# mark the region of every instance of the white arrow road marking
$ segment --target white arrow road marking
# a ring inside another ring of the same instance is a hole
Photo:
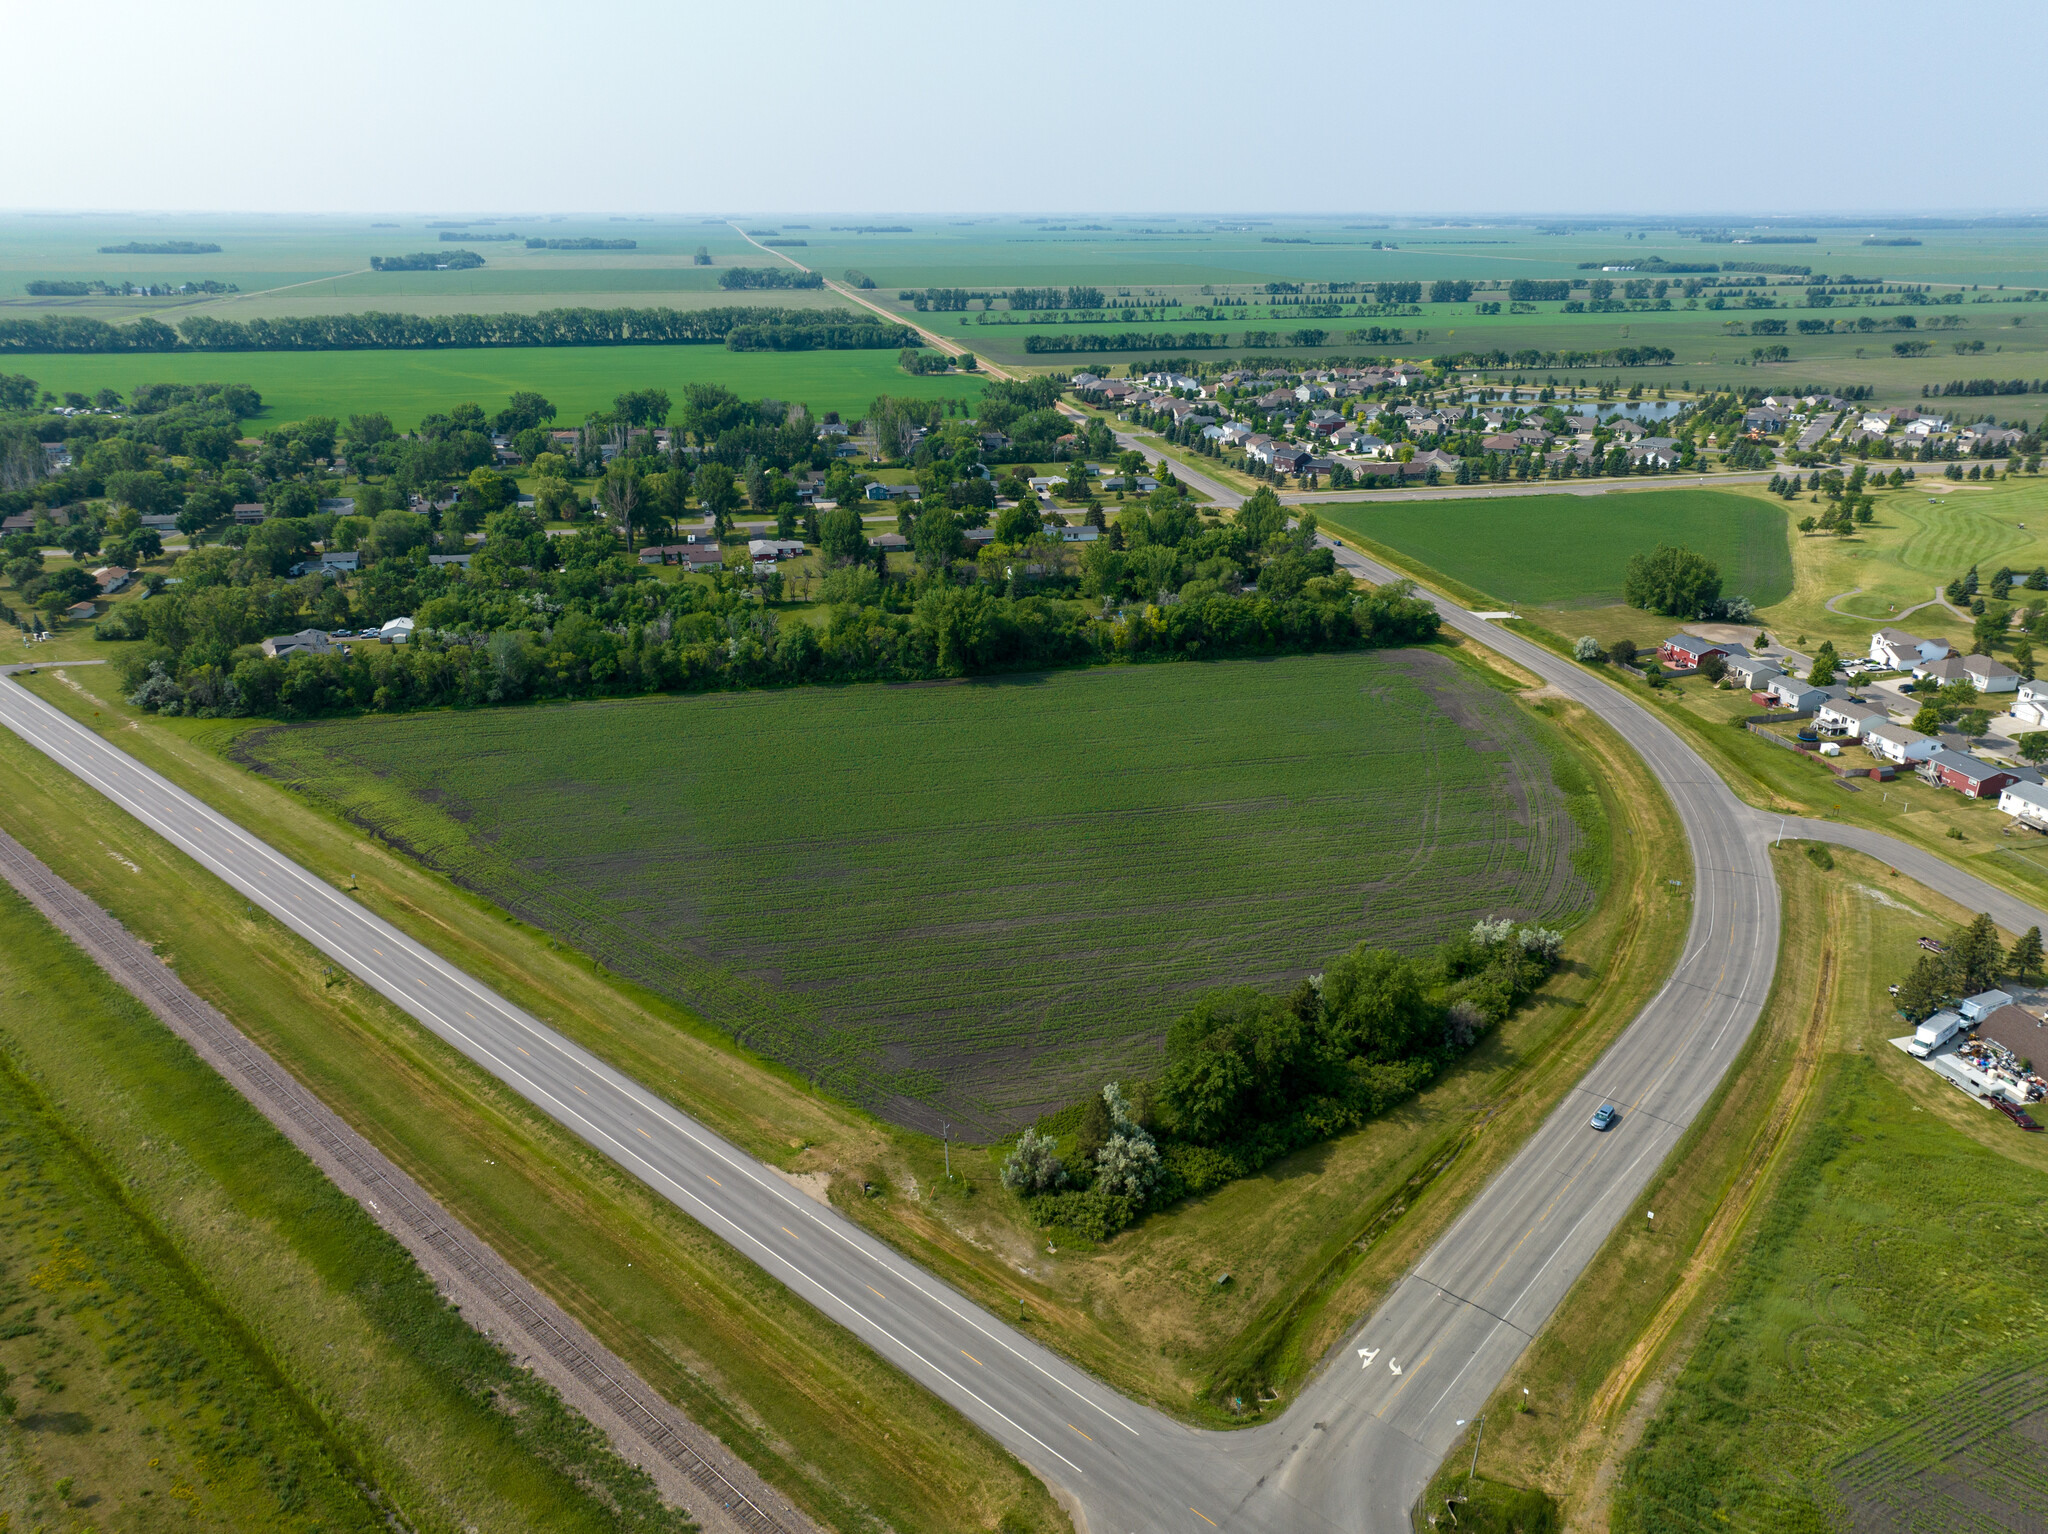
[[[1390,1369],[1392,1373],[1397,1376],[1401,1375],[1403,1372],[1399,1366],[1397,1360],[1390,1359]]]
[[[1380,1350],[1361,1348],[1357,1350],[1362,1360],[1362,1367],[1369,1368]]]

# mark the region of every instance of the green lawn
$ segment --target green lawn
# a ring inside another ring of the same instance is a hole
[[[1415,949],[1491,911],[1566,921],[1588,903],[1571,854],[1580,841],[1533,725],[1441,657],[1417,653],[1117,668],[934,687],[816,689],[312,724],[252,737],[249,755],[486,896],[883,1116],[934,1129],[942,1116],[976,1136],[997,1136],[1119,1072],[1149,1068],[1165,1025],[1197,991],[1228,985],[1280,986],[1365,939]]]
[[[1330,504],[1314,508],[1320,521],[1389,547],[1503,602],[1549,606],[1596,606],[1620,601],[1628,558],[1662,543],[1682,544],[1709,556],[1722,570],[1724,592],[1746,594],[1761,607],[1781,601],[1793,588],[1785,511],[1765,500],[1715,490],[1663,489],[1589,496],[1565,495]]]
[[[575,422],[627,390],[661,386],[677,399],[686,382],[722,383],[748,399],[770,397],[804,403],[816,414],[834,410],[858,417],[882,394],[935,398],[971,398],[979,394],[980,380],[956,375],[912,379],[897,367],[895,351],[733,352],[718,346],[625,346],[297,353],[176,354],[161,356],[39,356],[10,359],[9,367],[26,372],[48,390],[91,393],[108,386],[126,393],[142,383],[232,381],[254,386],[267,402],[263,425],[320,414],[345,419],[350,413],[384,411],[404,431],[426,414],[468,401],[498,410],[515,390],[537,390],[557,405],[562,422]]]
[[[683,1530],[688,1520],[661,1508],[650,1481],[615,1457],[556,1396],[450,1310],[406,1254],[224,1082],[10,889],[0,885],[0,983],[9,999],[0,1037],[0,1482],[0,1528],[382,1529],[394,1514],[416,1529]]]

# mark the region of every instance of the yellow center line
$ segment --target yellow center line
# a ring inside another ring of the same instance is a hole
[[[643,1136],[651,1140],[651,1136],[645,1129],[638,1126],[635,1126],[638,1132],[640,1132]]]
[[[863,1285],[871,1290],[869,1291],[875,1294],[877,1298],[886,1300],[886,1296],[880,1291],[876,1289],[871,1285]]]
[[[966,1350],[961,1349],[962,1356],[969,1358],[970,1361],[975,1363],[979,1366],[984,1366],[979,1359],[974,1358],[974,1356],[966,1352]]]
[[[1189,1511],[1193,1512],[1198,1517],[1202,1518],[1204,1522],[1209,1524],[1213,1528],[1221,1527],[1197,1509],[1190,1506]]]
[[[531,1058],[530,1054],[523,1046],[515,1046],[522,1055],[525,1055]]]
[[[1092,1443],[1094,1441],[1091,1436],[1069,1423],[1070,1430],[1074,1431]]]
[[[721,1184],[717,1178],[707,1175],[707,1180],[712,1181],[717,1186],[722,1187],[722,1182]]]
[[[586,1090],[579,1086],[576,1086],[576,1090],[580,1093],[587,1096],[589,1095]]]
[[[799,1239],[794,1232],[785,1226],[780,1227],[786,1235],[790,1235],[792,1239]]]

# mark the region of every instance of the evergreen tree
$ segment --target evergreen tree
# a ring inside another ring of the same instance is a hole
[[[2004,966],[2004,950],[1991,917],[1981,913],[1951,944],[1948,956],[1951,962],[1953,983],[1961,995],[1965,996],[1993,988]]]
[[[1916,1024],[1940,1009],[1953,996],[1946,963],[1932,954],[1923,954],[1902,984],[1897,999],[1898,1009],[1907,1020]]]
[[[2040,927],[2031,927],[2014,943],[2007,962],[2008,971],[2022,981],[2028,981],[2041,972],[2044,953]]]

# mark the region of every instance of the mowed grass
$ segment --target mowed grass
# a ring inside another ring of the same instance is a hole
[[[1600,494],[1344,503],[1315,506],[1318,521],[1387,547],[1502,602],[1536,606],[1593,606],[1621,601],[1628,559],[1661,543],[1680,544],[1706,555],[1721,569],[1724,593],[1748,595],[1762,608],[1789,595],[1793,582],[1785,510],[1770,501],[1716,490],[1660,489]]]
[[[553,1395],[443,1303],[409,1256],[207,1067],[12,890],[0,885],[0,1169],[0,1393],[0,1527],[379,1530],[395,1515],[417,1529],[683,1529],[690,1526]]]
[[[1445,658],[1421,652],[1094,670],[943,687],[825,689],[321,723],[253,736],[242,749],[255,761],[491,900],[730,1030],[740,1041],[897,1122],[995,1136],[1124,1072],[1148,1073],[1166,1024],[1200,991],[1228,985],[1282,986],[1364,940],[1415,950],[1491,911],[1565,923],[1589,901],[1571,857],[1579,838],[1533,726]]]
[[[860,418],[881,393],[928,398],[975,398],[981,381],[960,375],[912,378],[897,368],[895,350],[742,353],[708,345],[476,349],[405,352],[379,351],[23,357],[12,363],[50,391],[93,393],[106,386],[126,394],[142,383],[219,381],[247,383],[265,399],[264,426],[322,414],[345,420],[352,413],[383,411],[404,431],[428,413],[473,401],[489,412],[501,408],[515,390],[537,390],[558,407],[560,421],[575,422],[629,390],[658,386],[679,401],[684,384],[720,383],[748,399],[769,397],[806,404],[815,415],[832,410]]]

